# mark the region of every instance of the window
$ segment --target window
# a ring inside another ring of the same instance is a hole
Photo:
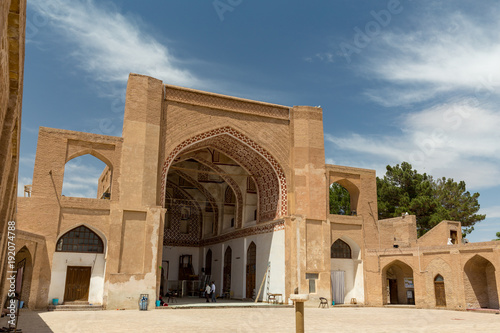
[[[318,273],[306,273],[306,279],[309,280],[309,293],[316,293],[316,280],[317,280],[319,276]]]
[[[340,239],[339,239],[335,241],[331,247],[331,258],[341,258],[343,259],[348,258],[352,258],[351,251],[351,249],[348,244]]]
[[[98,235],[88,228],[84,226],[81,226],[71,230],[62,236],[57,243],[56,252],[73,252],[96,253],[104,253],[104,248],[103,243],[101,239]]]

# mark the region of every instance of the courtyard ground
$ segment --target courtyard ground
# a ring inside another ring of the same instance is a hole
[[[295,332],[295,324],[294,309],[287,307],[261,308],[218,308],[168,309],[147,311],[129,310],[40,312],[25,310],[21,311],[20,326],[24,333],[45,333],[49,332],[64,333],[97,332],[101,333],[124,332]],[[305,308],[305,332],[443,332],[500,332],[500,315],[481,313],[441,310],[431,310],[408,308],[374,308],[353,307],[349,308],[331,308],[327,309]],[[2,317],[0,325],[5,326],[6,320]]]

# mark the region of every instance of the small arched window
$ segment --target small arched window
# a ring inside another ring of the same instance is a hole
[[[236,197],[233,191],[230,186],[227,186],[225,193],[225,197],[224,202],[225,205],[235,205],[236,201]]]
[[[348,258],[352,258],[351,249],[349,245],[341,239],[338,239],[332,244],[331,249],[331,258],[343,258],[341,259]]]
[[[440,275],[437,275],[435,278],[435,282],[444,282],[444,278]]]
[[[57,243],[56,252],[72,252],[95,253],[104,253],[104,248],[102,239],[94,232],[88,228],[84,226],[80,226],[69,231],[62,236]]]

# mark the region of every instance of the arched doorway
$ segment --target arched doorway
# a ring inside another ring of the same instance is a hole
[[[208,278],[212,273],[212,253],[211,249],[209,249],[206,254],[205,263],[205,274]]]
[[[247,284],[242,274],[246,274],[244,266],[235,266],[235,272],[239,273],[232,280],[232,249],[238,254],[245,255],[247,245],[240,230],[248,228],[259,229],[268,224],[265,232],[282,232],[269,225],[281,223],[278,218],[287,215],[287,190],[285,174],[280,164],[270,153],[251,139],[229,127],[223,127],[190,137],[171,150],[165,151],[161,182],[161,196],[166,210],[163,244],[163,260],[176,261],[182,246],[182,253],[192,255],[194,264],[192,275],[202,278],[211,272],[211,280],[215,281],[221,294],[225,292],[232,292],[235,297],[243,299],[247,297]],[[263,249],[280,240],[267,238],[259,233],[252,240]],[[209,246],[212,251],[212,267],[208,261],[204,250]],[[179,283],[182,278],[175,274],[169,275],[170,283]],[[248,294],[253,296],[254,287],[248,286]],[[248,284],[256,278],[249,278]],[[189,210],[182,206],[190,206]],[[247,230],[251,235],[253,230]]]
[[[361,256],[361,249],[357,243],[347,236],[344,235],[334,241],[331,247],[330,259],[331,275],[331,281],[332,299],[337,304],[341,304],[354,302],[359,304],[364,302],[363,264]]]
[[[246,298],[254,298],[254,293],[256,281],[256,245],[252,241],[248,248],[247,253],[246,277]]]
[[[464,281],[466,304],[468,308],[484,308],[499,309],[499,298],[497,289],[495,268],[491,262],[483,257],[475,254],[464,266]]]
[[[223,281],[223,287],[221,291],[221,295],[225,293],[229,293],[231,289],[231,281],[232,251],[231,247],[227,246],[224,256]]]
[[[30,306],[29,301],[31,289],[31,285],[33,269],[33,264],[31,255],[29,251],[26,246],[23,246],[17,253],[15,257],[16,263],[16,273],[15,292],[19,294],[20,301],[24,302],[24,306],[29,308]]]
[[[415,298],[413,279],[413,269],[408,265],[398,260],[396,260],[384,268],[382,276],[383,280],[383,288],[382,293],[384,297],[383,302],[385,304],[415,304]]]
[[[53,257],[51,280],[49,291],[49,300],[54,299],[59,299],[59,303],[76,302],[88,302],[94,304],[102,304],[103,300],[105,262],[104,256],[105,250],[105,244],[102,237],[85,225],[81,225],[64,233],[58,240],[56,244],[56,250]]]
[[[434,279],[434,286],[436,303],[436,307],[446,307],[446,296],[445,291],[444,278],[440,275],[438,274]]]

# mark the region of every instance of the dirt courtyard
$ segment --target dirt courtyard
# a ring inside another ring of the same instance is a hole
[[[97,332],[101,333],[122,332],[295,332],[295,314],[293,308],[208,308],[204,309],[172,309],[145,311],[132,310],[120,311],[78,311],[38,312],[25,310],[21,312],[20,325],[24,333],[43,333],[47,332],[64,333]],[[441,332],[500,332],[500,315],[484,313],[403,308],[333,308],[325,309],[305,308],[305,332]],[[0,325],[5,326],[7,321],[2,317]]]

